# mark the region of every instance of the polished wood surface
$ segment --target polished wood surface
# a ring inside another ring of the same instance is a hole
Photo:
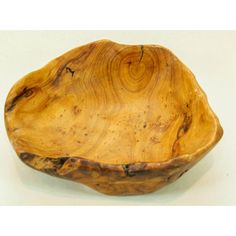
[[[216,116],[210,108],[206,96],[196,81],[191,71],[169,50],[160,46],[150,45],[124,45],[105,40],[101,40],[72,50],[50,62],[44,67],[27,75],[17,82],[11,90],[6,100],[5,117],[7,132],[15,150],[21,159],[30,166],[36,169],[56,176],[74,180],[90,186],[99,191],[110,194],[139,194],[153,191],[177,178],[194,164],[208,151],[215,145],[222,135],[223,131]]]

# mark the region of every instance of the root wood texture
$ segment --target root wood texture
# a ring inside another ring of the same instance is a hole
[[[150,45],[122,45],[106,40],[101,40],[72,50],[50,62],[44,67],[27,75],[17,82],[9,93],[5,106],[5,123],[9,137],[17,154],[24,163],[37,170],[56,176],[80,182],[106,194],[120,195],[141,194],[154,191],[178,178],[206,154],[221,138],[223,131],[216,116],[210,107],[205,94],[199,86],[190,70],[169,50],[160,46]]]

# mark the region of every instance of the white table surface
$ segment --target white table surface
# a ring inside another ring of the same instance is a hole
[[[0,31],[0,106],[1,110],[0,125],[0,205],[232,205],[236,204],[236,72],[236,31],[102,31]],[[49,176],[33,170],[22,163],[17,157],[9,141],[5,130],[3,112],[5,100],[8,92],[15,82],[24,75],[43,66],[49,61],[70,49],[89,42],[104,38],[128,44],[160,44],[170,49],[192,70],[201,86],[207,94],[211,106],[219,118],[224,129],[224,136],[218,144],[207,156],[176,182],[154,193],[140,196],[123,197],[109,196],[98,193],[83,185]]]

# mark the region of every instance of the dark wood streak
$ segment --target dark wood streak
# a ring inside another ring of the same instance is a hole
[[[22,98],[31,96],[33,93],[33,88],[29,88],[25,87],[18,95],[14,97],[10,103],[10,104],[8,107],[7,105],[5,111],[8,112],[12,111],[17,103],[22,99]]]
[[[51,175],[57,176],[57,170],[61,168],[69,158],[70,157],[51,158],[47,157],[43,158],[31,153],[25,152],[19,154],[19,158],[26,164],[31,167],[37,170],[39,170]],[[40,167],[40,169],[36,167],[39,165]]]
[[[24,152],[26,153],[21,153],[19,156],[21,160],[25,162],[26,161],[30,161],[37,156],[35,154]]]
[[[174,143],[173,142],[172,151],[172,157],[176,157],[178,155],[179,149],[178,151],[179,147],[179,141],[183,136],[183,135],[187,133],[188,129],[189,129],[192,122],[192,114],[190,113],[185,112],[184,115],[184,119],[181,126],[179,128],[177,132],[176,139]]]

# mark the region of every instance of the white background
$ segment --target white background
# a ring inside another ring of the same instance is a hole
[[[136,205],[231,205],[236,204],[236,126],[234,121],[236,117],[236,80],[235,76],[236,56],[236,31],[59,31],[41,31],[36,32],[30,31],[13,32],[0,31],[0,105],[1,111],[0,124],[0,205],[7,205]],[[7,93],[16,81],[28,72],[38,69],[57,56],[77,46],[102,38],[106,38],[119,42],[130,44],[143,44],[147,43],[163,45],[170,49],[192,70],[201,86],[208,96],[210,104],[220,120],[225,132],[223,138],[213,150],[199,163],[177,181],[157,192],[148,195],[128,197],[113,197],[104,195],[79,184],[55,178],[33,170],[23,164],[17,157],[8,140],[4,126],[3,109]]]

